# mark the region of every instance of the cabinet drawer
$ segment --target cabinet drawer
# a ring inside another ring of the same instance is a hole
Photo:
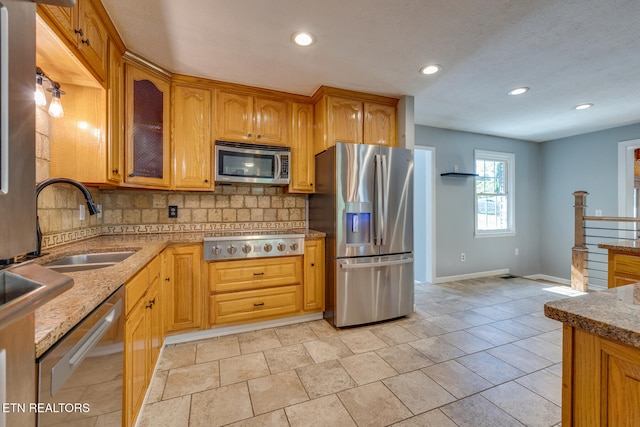
[[[126,283],[125,288],[126,292],[125,296],[125,300],[126,312],[129,313],[134,307],[139,299],[146,293],[149,281],[148,268],[146,267],[140,271],[131,279]]]
[[[284,286],[275,288],[210,295],[210,320],[211,324],[237,323],[262,319],[296,313],[302,309],[302,285]]]
[[[245,260],[214,262],[209,264],[209,288],[211,292],[220,293],[272,287],[286,285],[296,285],[302,282],[302,256],[252,260]]]
[[[640,277],[640,257],[636,256],[620,254],[615,254],[613,269],[614,269],[616,275],[620,275],[624,276],[631,275]]]

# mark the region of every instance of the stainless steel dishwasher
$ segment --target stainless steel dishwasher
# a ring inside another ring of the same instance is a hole
[[[122,286],[84,319],[52,348],[39,359],[38,412],[38,426],[67,425],[84,421],[89,425],[121,426],[122,420],[124,345],[124,325],[123,304],[124,286]]]

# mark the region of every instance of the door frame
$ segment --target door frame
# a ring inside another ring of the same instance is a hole
[[[436,147],[415,145],[414,148],[414,156],[415,154],[415,150],[430,151],[431,153],[431,183],[430,187],[431,195],[430,205],[431,209],[431,224],[426,226],[430,228],[431,240],[431,269],[430,267],[431,277],[427,277],[427,283],[435,283],[436,277],[436,212],[435,208],[436,194],[435,195],[436,188],[435,183]],[[414,207],[415,205],[415,199],[417,195],[416,188],[420,188],[416,184],[414,178]],[[414,250],[415,248],[415,221],[416,219],[414,214]],[[414,263],[415,259],[415,250],[414,253]]]

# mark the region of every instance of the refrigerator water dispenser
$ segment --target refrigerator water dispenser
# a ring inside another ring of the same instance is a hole
[[[347,244],[371,244],[370,219],[371,214],[367,212],[354,213],[352,212],[346,212],[346,223],[347,229],[346,236]]]

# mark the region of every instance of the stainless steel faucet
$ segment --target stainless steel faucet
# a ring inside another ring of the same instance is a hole
[[[75,180],[67,178],[51,178],[41,182],[36,188],[36,210],[37,208],[37,200],[40,193],[43,189],[50,185],[58,183],[63,183],[70,184],[78,188],[83,194],[86,200],[89,214],[92,215],[99,213],[99,209],[95,204],[89,191],[83,184]],[[36,250],[29,255],[38,256],[41,256],[42,234],[39,222],[39,218],[37,215],[36,224]]]

